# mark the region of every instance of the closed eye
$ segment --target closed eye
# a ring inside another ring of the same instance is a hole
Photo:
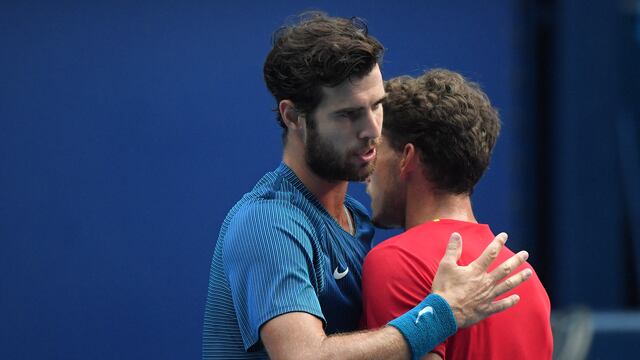
[[[385,94],[386,95],[381,98],[375,103],[374,102],[373,109],[375,110],[379,108],[381,108],[380,107],[386,98],[388,96]]]
[[[346,118],[353,120],[357,119],[359,116],[362,110],[351,110],[347,111],[341,111],[337,113],[338,118],[339,117]]]

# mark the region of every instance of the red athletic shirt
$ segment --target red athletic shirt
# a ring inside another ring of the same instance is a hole
[[[458,265],[466,265],[476,259],[495,236],[487,225],[445,219],[425,223],[383,242],[370,251],[365,260],[363,270],[363,301],[364,315],[363,322],[366,328],[378,328],[411,309],[430,293],[432,282],[452,232],[460,232],[463,242],[463,250]],[[494,315],[471,327],[463,329],[432,350],[444,359],[516,359],[520,360],[531,359],[540,360],[551,359],[553,346],[550,322],[550,304],[548,296],[534,270],[531,278],[504,296],[516,293],[522,299],[512,308]],[[489,270],[511,257],[514,253],[505,247]],[[526,262],[516,271],[532,267]]]

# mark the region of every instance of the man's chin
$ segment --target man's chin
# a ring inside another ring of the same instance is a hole
[[[363,182],[372,174],[375,166],[374,164],[367,164],[363,166],[357,166],[353,164],[339,166],[335,164],[311,162],[307,160],[307,164],[312,171],[318,176],[327,181],[334,182],[342,181],[355,182]]]
[[[364,167],[360,169],[359,170],[359,171],[352,176],[349,181],[359,182],[363,182],[367,180],[371,175],[375,169],[375,163],[369,163]]]
[[[373,172],[373,168],[367,167],[364,168],[358,169],[356,170],[354,169],[345,173],[343,177],[342,176],[340,180],[344,181],[357,182],[364,182]]]
[[[389,229],[399,228],[401,226],[397,225],[394,225],[389,222],[385,222],[384,219],[381,219],[377,217],[373,217],[372,220],[373,225],[377,228],[388,230]]]

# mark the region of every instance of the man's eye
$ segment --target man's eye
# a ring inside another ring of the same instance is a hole
[[[347,111],[339,113],[339,116],[345,118],[351,119],[355,119],[357,116],[358,115],[357,112],[351,111]]]

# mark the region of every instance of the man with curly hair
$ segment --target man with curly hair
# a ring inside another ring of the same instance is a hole
[[[378,148],[377,168],[368,181],[367,189],[372,201],[372,221],[379,227],[403,227],[407,231],[381,243],[367,255],[363,269],[363,287],[364,317],[368,328],[378,328],[413,307],[432,292],[431,284],[452,231],[459,232],[466,241],[458,264],[465,265],[474,260],[493,239],[494,235],[488,225],[478,223],[473,212],[470,197],[476,184],[487,168],[500,128],[499,115],[480,88],[457,73],[437,68],[415,79],[407,76],[392,79],[386,83],[387,94],[381,143]],[[461,330],[431,351],[424,359],[550,359],[552,354],[552,337],[550,325],[550,301],[544,288],[529,263],[520,266],[533,272],[532,279],[517,289],[523,300],[510,311],[498,314],[470,327]],[[504,247],[497,259],[506,259],[514,254]]]
[[[361,315],[361,274],[363,258],[369,250],[373,227],[363,206],[346,194],[348,182],[364,180],[373,172],[382,125],[385,91],[379,66],[383,46],[369,34],[363,22],[356,19],[333,18],[315,13],[303,17],[301,21],[276,32],[272,48],[264,64],[264,81],[277,102],[277,120],[283,130],[283,162],[273,171],[266,174],[229,212],[221,228],[212,259],[203,330],[203,359],[393,359],[418,358],[457,330],[514,305],[519,297],[513,296],[494,302],[496,297],[530,277],[527,270],[512,276],[508,282],[498,282],[526,259],[526,253],[514,256],[489,274],[487,268],[506,239],[499,235],[473,265],[463,267],[455,265],[461,244],[460,236],[454,235],[433,286],[433,292],[417,306],[378,331],[357,332]],[[427,317],[420,314],[425,309],[431,310]]]

